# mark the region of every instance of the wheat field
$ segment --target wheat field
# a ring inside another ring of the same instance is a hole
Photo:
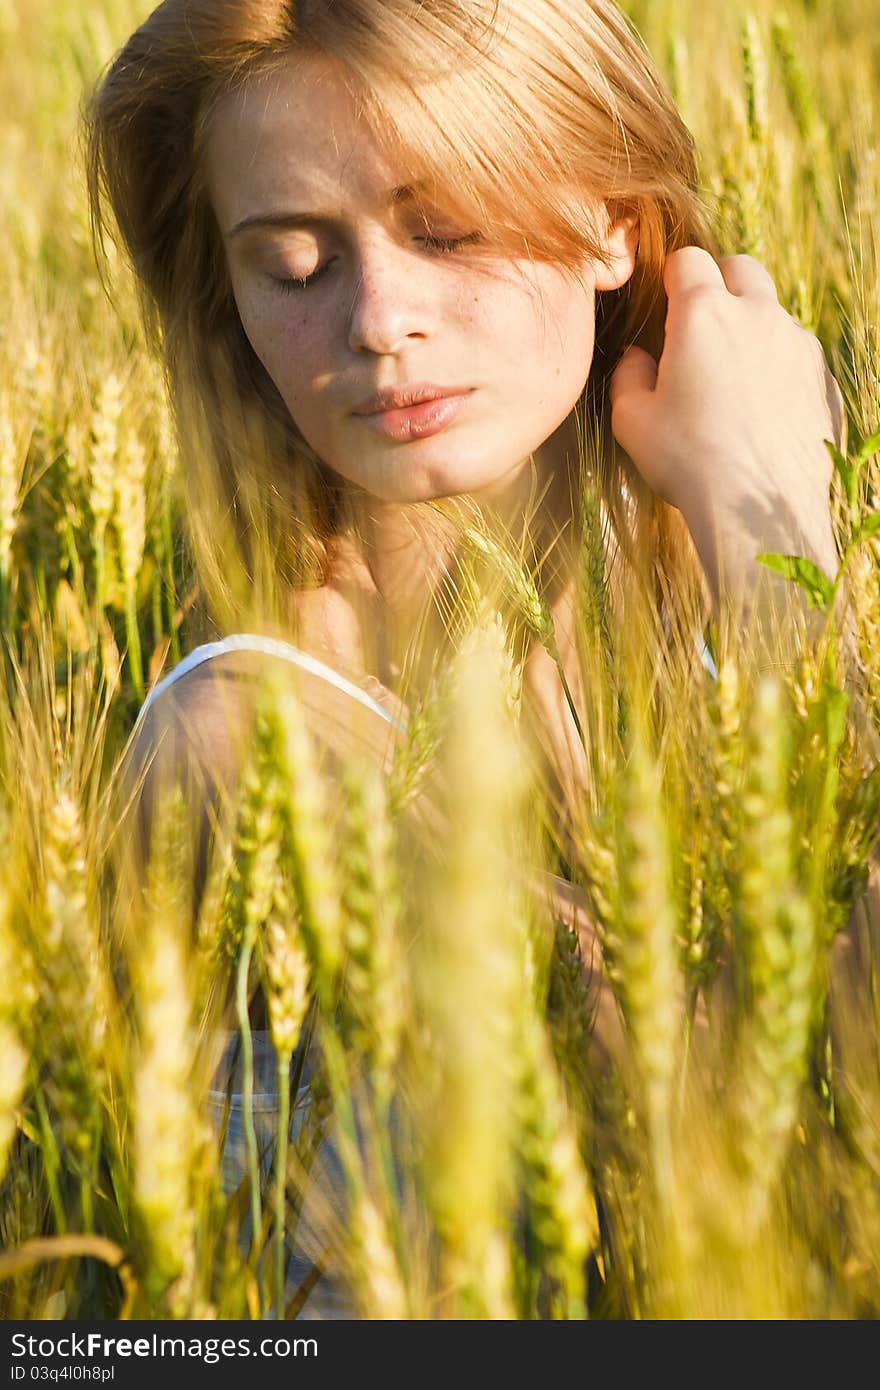
[[[554,646],[537,584],[479,532],[453,658],[412,717],[389,774],[356,757],[330,779],[293,690],[278,681],[261,687],[254,736],[231,816],[216,827],[198,895],[184,790],[170,782],[158,798],[148,868],[133,887],[121,869],[117,796],[122,755],[146,690],[185,653],[216,632],[185,540],[178,449],[160,368],[145,345],[132,278],[111,245],[106,294],[91,247],[79,122],[88,85],[149,7],[138,0],[0,1],[0,625],[0,1244],[0,1307],[5,1318],[257,1318],[308,1315],[312,1288],[363,1318],[877,1317],[880,1313],[880,974],[870,916],[880,824],[880,23],[875,0],[630,0],[628,6],[698,141],[701,181],[723,251],[755,254],[773,273],[783,305],[820,338],[847,404],[848,450],[836,458],[832,500],[842,568],[833,587],[796,568],[791,580],[821,619],[793,656],[761,670],[735,633],[714,634],[717,679],[634,605],[628,642],[610,607],[597,497],[588,487],[582,504],[597,519],[580,564],[592,795],[564,848],[533,788],[519,735],[521,632]],[[607,969],[601,982],[586,958],[586,938],[516,865],[566,873],[584,896]],[[412,813],[439,774],[450,832],[427,845]],[[215,1080],[227,1038],[239,1038],[240,1131]],[[261,1102],[280,1080],[277,1109]]]

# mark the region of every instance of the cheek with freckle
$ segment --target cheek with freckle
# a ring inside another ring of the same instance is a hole
[[[248,315],[242,314],[243,326],[254,351],[287,404],[292,414],[307,394],[306,380],[320,370],[320,365],[325,359],[320,326],[307,312],[292,321],[287,319],[279,323],[274,316],[265,316],[258,311]]]

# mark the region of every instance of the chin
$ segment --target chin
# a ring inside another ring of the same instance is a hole
[[[362,484],[366,490],[379,499],[390,503],[413,504],[459,496],[490,486],[496,475],[486,476],[485,470],[445,461],[432,466],[410,460],[402,451],[396,458]]]
[[[447,462],[425,470],[425,498],[438,499],[474,494],[491,494],[496,488],[500,489],[509,478],[512,465],[507,462],[496,467],[487,467],[486,458],[476,461]]]

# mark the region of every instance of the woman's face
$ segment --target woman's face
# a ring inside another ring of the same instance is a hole
[[[326,58],[300,55],[279,72],[253,79],[241,92],[226,98],[213,119],[207,146],[208,188],[223,238],[235,297],[244,331],[306,440],[329,467],[380,499],[402,502],[495,491],[513,479],[532,453],[568,417],[586,382],[594,352],[595,290],[622,283],[632,271],[631,238],[609,231],[614,270],[586,261],[578,274],[493,251],[490,229],[455,225],[442,207],[428,205],[408,183],[406,169],[393,167],[358,112],[338,66]],[[434,401],[375,400],[384,391],[434,395]]]

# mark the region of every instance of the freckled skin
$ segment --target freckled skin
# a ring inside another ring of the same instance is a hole
[[[218,108],[207,146],[209,192],[223,234],[243,218],[265,212],[325,211],[339,220],[334,228],[252,230],[226,240],[228,265],[243,328],[305,438],[327,466],[387,502],[414,502],[461,494],[491,496],[514,480],[531,455],[568,418],[588,378],[594,345],[596,291],[623,283],[633,269],[627,247],[612,271],[586,260],[577,277],[557,267],[493,254],[490,240],[445,253],[425,243],[425,217],[411,204],[387,205],[388,191],[409,181],[407,169],[395,168],[359,115],[341,72],[328,58],[296,57],[280,72],[256,79]],[[419,383],[473,389],[457,419],[437,435],[403,442],[381,438],[351,414],[353,406],[377,389]],[[445,239],[490,230],[455,226],[442,208],[426,209],[430,234]],[[306,277],[326,267],[312,285],[288,293],[270,277]]]

